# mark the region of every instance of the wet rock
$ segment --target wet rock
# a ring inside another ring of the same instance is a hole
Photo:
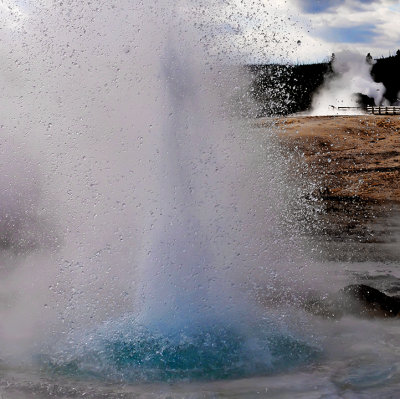
[[[400,309],[400,298],[392,296],[389,296],[374,288],[363,284],[357,284],[344,287],[339,293],[339,299],[342,303],[343,309],[345,312],[362,316],[379,317],[395,317],[399,315]]]
[[[306,303],[306,310],[314,314],[329,318],[338,318],[346,315],[352,315],[367,318],[375,317],[384,318],[396,317],[400,316],[400,297],[390,296],[372,287],[362,284],[353,284],[345,287],[335,294],[321,298],[313,298]]]

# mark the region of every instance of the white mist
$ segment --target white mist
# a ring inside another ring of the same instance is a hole
[[[143,323],[163,325],[167,330],[223,318],[240,324],[241,307],[246,310],[250,291],[265,284],[278,291],[305,289],[317,278],[307,265],[298,245],[295,225],[285,231],[289,204],[297,201],[297,192],[285,185],[286,164],[269,132],[260,137],[247,124],[228,117],[230,95],[243,83],[235,68],[227,66],[223,54],[212,58],[203,31],[197,29],[188,9],[197,8],[190,2],[183,2],[186,7],[170,7],[167,1],[151,6],[125,1],[117,7],[107,4],[84,4],[80,7],[42,5],[34,9],[22,27],[6,38],[2,52],[10,50],[3,68],[3,92],[9,99],[1,110],[4,136],[13,137],[5,168],[13,168],[6,185],[18,180],[17,193],[7,202],[17,206],[22,227],[27,223],[27,216],[41,233],[35,233],[38,242],[26,252],[15,251],[15,245],[2,251],[12,260],[4,269],[0,287],[3,299],[0,314],[3,324],[0,337],[5,344],[1,350],[5,356],[36,352],[76,331],[91,327],[126,313],[138,313]]]
[[[344,111],[338,110],[338,107],[357,107],[358,105],[354,94],[359,93],[366,95],[374,99],[376,105],[380,105],[384,95],[385,89],[383,84],[374,82],[370,74],[373,65],[367,62],[366,57],[358,53],[347,51],[336,53],[332,64],[332,68],[334,75],[325,77],[325,82],[313,97],[311,115],[333,115],[342,113],[351,114],[358,114],[364,112],[361,110],[354,110]]]

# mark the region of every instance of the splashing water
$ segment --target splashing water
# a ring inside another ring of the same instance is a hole
[[[94,18],[90,3],[81,9],[41,7],[24,26],[30,47],[18,41],[15,51],[22,61],[24,85],[10,88],[10,103],[2,112],[6,131],[11,129],[38,162],[43,186],[28,206],[35,229],[48,234],[28,255],[17,253],[14,258],[15,267],[2,285],[3,294],[12,298],[16,288],[26,287],[12,308],[1,309],[6,325],[1,338],[8,343],[2,351],[7,356],[42,352],[37,357],[43,366],[69,375],[116,380],[205,379],[230,378],[268,373],[309,361],[317,352],[312,346],[253,307],[247,293],[249,285],[256,281],[304,288],[302,260],[295,242],[282,231],[286,199],[293,197],[281,183],[279,156],[270,154],[271,138],[253,138],[251,131],[226,116],[229,103],[227,93],[242,83],[235,69],[210,56],[211,46],[204,38],[194,27],[189,1],[171,9],[166,2],[158,2],[156,8],[125,2],[117,12],[103,4],[96,8],[98,18]],[[24,190],[14,196],[21,211],[28,205],[18,199]],[[227,80],[220,76],[221,68],[232,69]],[[18,158],[21,149],[16,144],[9,153]],[[65,20],[77,21],[71,33]],[[34,267],[36,276],[27,283]],[[105,22],[116,29],[104,28]]]
[[[295,337],[281,332],[274,332],[273,324],[261,318],[241,327],[241,332],[235,323],[227,323],[203,324],[194,330],[190,327],[171,333],[139,325],[134,321],[134,315],[120,320],[106,323],[100,328],[75,341],[71,340],[68,348],[64,348],[52,355],[38,357],[42,367],[49,372],[80,378],[98,378],[108,381],[169,381],[198,379],[203,380],[228,379],[274,373],[292,368],[316,358],[318,351]]]

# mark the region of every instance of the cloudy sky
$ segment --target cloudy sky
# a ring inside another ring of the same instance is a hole
[[[400,2],[396,0],[291,0],[286,4],[291,5],[310,22],[309,32],[305,32],[303,41],[298,52],[299,58],[323,58],[325,54],[331,51],[337,51],[343,48],[357,50],[364,54],[370,52],[374,57],[386,56],[400,47]]]
[[[273,0],[270,4],[275,6],[277,11],[288,17],[292,16],[292,19],[297,20],[297,24],[286,32],[295,40],[296,34],[300,37],[301,43],[293,52],[289,52],[288,57],[295,61],[313,61],[322,60],[330,54],[345,49],[354,50],[366,55],[369,51],[374,57],[386,56],[400,48],[400,0]],[[282,27],[286,26],[282,22]]]
[[[230,27],[231,36],[235,36],[236,43],[240,43],[242,51],[255,61],[267,59],[289,60],[295,62],[321,61],[330,56],[332,52],[343,50],[357,51],[362,54],[370,52],[374,57],[386,56],[395,52],[400,46],[400,0],[395,0],[230,0],[231,7],[227,9],[226,25]]]
[[[332,52],[337,52],[343,49],[357,51],[364,55],[369,52],[375,57],[386,56],[400,48],[400,0],[231,0],[227,1],[217,0],[158,0],[172,7],[178,4],[197,8],[202,18],[206,8],[211,22],[215,27],[216,36],[223,39],[226,51],[240,53],[243,60],[250,62],[282,61],[305,62],[326,60]],[[4,27],[11,29],[20,29],[37,8],[53,6],[58,3],[48,0],[3,0],[0,4],[0,21]],[[79,7],[79,1],[66,0],[63,7]],[[95,4],[110,6],[110,1],[99,1]],[[112,7],[116,10],[121,3],[117,1]],[[131,5],[136,0],[130,0]]]

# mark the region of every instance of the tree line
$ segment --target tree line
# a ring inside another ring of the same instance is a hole
[[[334,53],[328,62],[309,64],[286,65],[278,64],[252,65],[248,66],[252,79],[251,92],[253,97],[259,105],[258,116],[267,115],[285,115],[310,110],[313,96],[316,91],[323,83],[326,77],[334,76],[332,65],[335,58]],[[375,82],[381,82],[386,88],[384,97],[391,105],[399,101],[398,96],[400,89],[400,50],[397,50],[396,55],[374,60],[369,52],[366,57],[366,61],[372,65],[371,76]],[[375,105],[374,100],[360,93],[353,93],[358,95],[360,106]]]

